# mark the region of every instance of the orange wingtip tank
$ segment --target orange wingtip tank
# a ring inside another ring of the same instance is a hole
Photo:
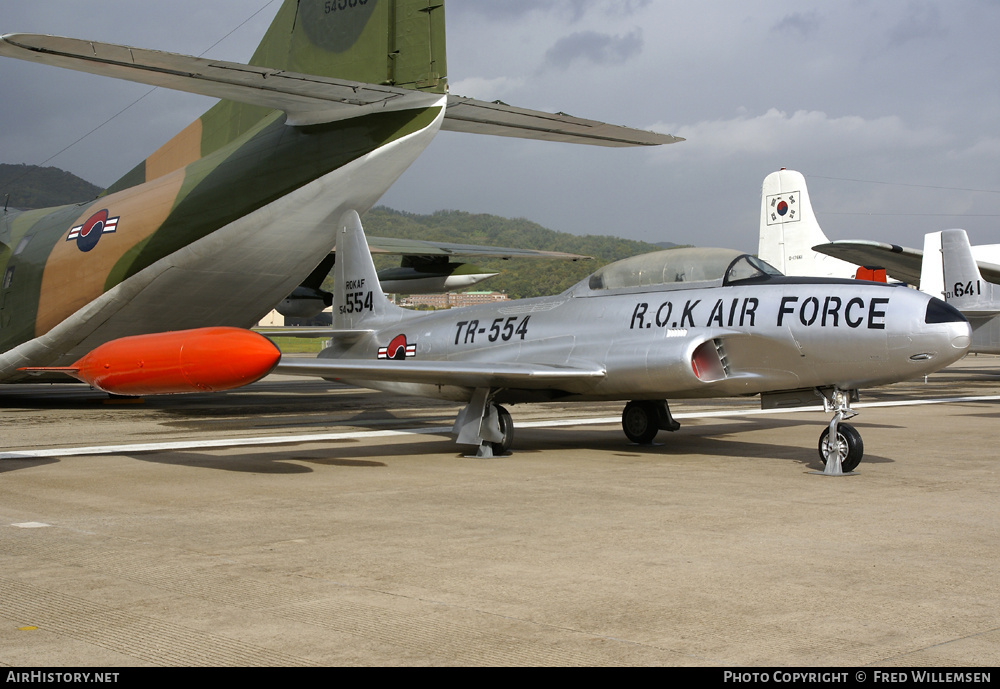
[[[281,353],[269,339],[251,331],[228,327],[212,327],[120,338],[101,345],[68,367],[23,368],[28,372],[64,372],[105,392],[126,395],[145,395],[219,391],[240,387],[256,381],[268,374],[276,366]]]

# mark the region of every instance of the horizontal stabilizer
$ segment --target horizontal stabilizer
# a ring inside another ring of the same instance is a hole
[[[680,137],[582,119],[561,113],[550,113],[514,107],[498,101],[490,102],[451,95],[448,99],[446,114],[442,126],[443,130],[612,147],[643,146],[653,146],[684,141]]]
[[[404,361],[324,359],[307,359],[283,357],[276,368],[277,373],[339,379],[441,384],[465,387],[508,387],[524,389],[547,389],[571,382],[591,381],[595,384],[607,375],[604,367],[594,365],[589,367],[533,364],[445,361]]]
[[[395,87],[356,82],[224,61],[63,37],[35,34],[8,34],[0,38],[0,55],[50,65],[285,111],[290,125],[318,124],[356,116],[368,111],[382,111],[434,106],[442,96]],[[606,146],[646,146],[672,143],[684,140],[677,137],[572,117],[561,113],[552,114],[450,95],[443,129],[447,130]]]
[[[334,121],[357,116],[366,112],[431,107],[440,101],[441,95],[388,86],[374,85],[204,58],[70,38],[33,34],[8,34],[0,37],[0,55],[45,64],[284,111],[290,125],[308,125]]]

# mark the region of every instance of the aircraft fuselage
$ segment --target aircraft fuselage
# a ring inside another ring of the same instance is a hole
[[[14,249],[5,262],[0,322],[0,379],[11,380],[27,357],[33,365],[67,365],[106,341],[135,334],[223,325],[250,327],[300,282],[335,244],[333,222],[347,208],[364,210],[370,207],[428,144],[438,130],[445,107],[438,107],[378,113],[339,122],[305,127],[287,127],[280,111],[261,121],[260,125],[213,153],[149,181],[109,193],[90,203],[22,213],[11,220],[5,243]],[[16,348],[51,333],[54,340],[62,323],[72,323],[73,340],[40,352],[18,352]]]
[[[961,357],[969,343],[969,324],[941,301],[904,287],[854,281],[774,277],[756,284],[702,287],[616,290],[614,294],[590,289],[583,283],[561,295],[441,311],[384,327],[354,344],[330,347],[321,358],[386,359],[385,366],[399,365],[393,359],[529,364],[574,367],[604,366],[606,373],[601,379],[569,381],[555,388],[512,387],[495,393],[496,402],[574,397],[580,399],[652,399],[741,395],[833,385],[842,389],[856,389],[924,375]],[[471,389],[452,385],[353,380],[367,387],[468,401]],[[354,285],[356,298],[340,308],[364,309],[369,296],[363,285]]]

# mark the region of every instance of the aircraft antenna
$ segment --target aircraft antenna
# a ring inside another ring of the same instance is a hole
[[[42,162],[36,167],[44,167],[51,161],[93,134],[134,106],[159,88],[154,87],[89,131]],[[267,2],[242,22],[197,56],[202,57],[246,24],[272,4],[275,0],[267,0]],[[15,184],[31,173],[30,169],[10,182]]]

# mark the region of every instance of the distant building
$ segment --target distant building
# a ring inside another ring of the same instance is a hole
[[[261,319],[255,327],[285,327],[285,317],[275,310],[271,310],[265,317]]]
[[[451,292],[443,294],[412,294],[403,304],[412,306],[427,305],[436,308],[444,308],[459,307],[492,303],[509,299],[505,293],[493,291],[470,291],[466,292]]]

